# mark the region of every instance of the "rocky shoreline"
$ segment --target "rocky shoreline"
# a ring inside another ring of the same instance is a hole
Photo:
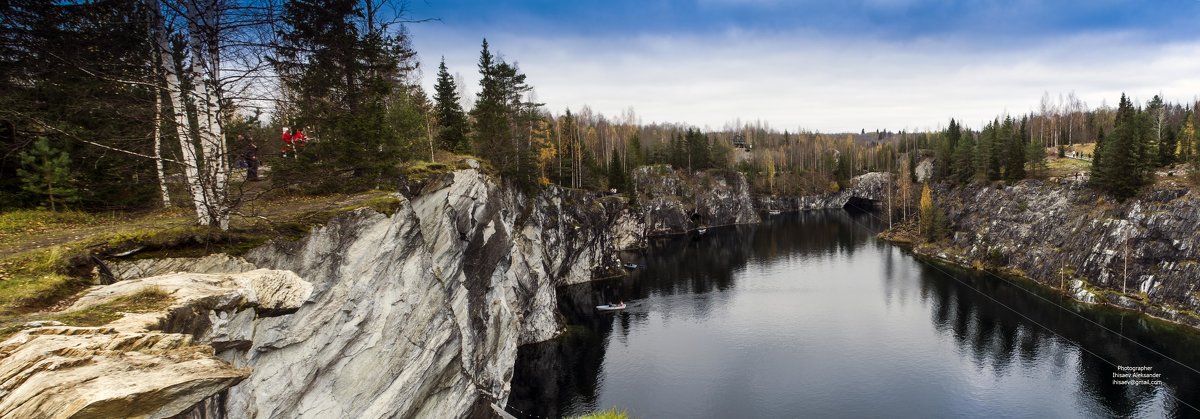
[[[1028,180],[1010,186],[953,188],[945,185],[935,187],[935,199],[946,212],[952,236],[936,243],[919,243],[903,226],[879,235],[883,239],[909,247],[915,255],[970,269],[987,270],[997,274],[1022,278],[1065,293],[1080,302],[1107,305],[1137,312],[1163,320],[1200,329],[1200,294],[1196,291],[1200,276],[1200,234],[1200,199],[1188,188],[1156,189],[1128,202],[1115,202],[1078,182]]]

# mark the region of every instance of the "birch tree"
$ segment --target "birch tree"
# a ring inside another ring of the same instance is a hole
[[[151,16],[152,30],[156,46],[158,71],[171,106],[173,123],[181,152],[181,161],[185,182],[195,209],[197,224],[225,229],[229,227],[230,206],[226,194],[229,170],[227,157],[228,153],[222,126],[224,116],[219,78],[220,48],[218,41],[221,4],[216,0],[182,0],[168,5],[156,0],[143,0]],[[186,73],[175,64],[183,61],[172,55],[169,37],[175,31],[165,17],[165,11],[184,11],[178,18],[186,22],[189,65]],[[185,91],[181,78],[185,73],[192,87]],[[190,119],[187,110],[188,101],[195,107],[194,117]]]

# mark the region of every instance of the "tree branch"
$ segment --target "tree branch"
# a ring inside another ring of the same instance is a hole
[[[135,156],[154,160],[159,158],[153,156],[122,149],[95,142],[81,138],[73,134],[54,126],[40,119],[20,112],[12,111],[4,111],[6,112],[29,120],[43,127],[84,143],[105,149]],[[161,158],[161,160],[183,165],[187,164],[173,159]]]

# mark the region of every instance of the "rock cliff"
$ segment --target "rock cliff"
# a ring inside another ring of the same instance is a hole
[[[835,193],[823,195],[792,197],[770,196],[757,196],[757,203],[760,208],[767,209],[776,209],[782,211],[795,211],[825,209],[838,209],[846,207],[849,203],[851,207],[866,206],[877,206],[887,198],[887,189],[892,178],[892,174],[883,172],[870,172],[851,179],[848,187]]]
[[[639,167],[633,172],[634,195],[639,210],[632,218],[644,222],[644,236],[651,236],[683,233],[702,226],[706,227],[737,224],[755,223],[760,221],[745,176],[738,172],[714,170],[688,174],[663,165]]]
[[[161,313],[130,315],[107,326],[83,331],[53,326],[28,329],[0,346],[0,377],[50,377],[38,368],[64,345],[82,348],[73,364],[114,357],[76,380],[81,383],[135,360],[141,369],[61,392],[54,403],[96,391],[95,386],[123,380],[138,380],[144,388],[128,390],[135,395],[102,393],[86,404],[91,411],[156,417],[229,418],[423,417],[440,418],[474,416],[490,403],[506,404],[518,345],[550,339],[562,331],[555,286],[587,281],[619,272],[618,250],[640,244],[646,235],[685,232],[699,220],[708,225],[757,222],[744,176],[727,173],[704,173],[693,179],[666,168],[637,177],[642,205],[631,205],[625,196],[551,187],[532,197],[501,186],[473,166],[430,179],[390,216],[364,208],[338,216],[297,241],[273,241],[238,257],[217,254],[201,258],[174,258],[110,263],[119,283],[100,287],[78,301],[74,310],[94,306],[151,286],[170,292],[176,303]],[[52,381],[22,378],[0,381],[0,412],[43,414],[51,403],[38,399]],[[105,349],[134,338],[120,333],[134,333],[145,344],[110,353]],[[113,400],[138,401],[141,411],[112,411]],[[58,343],[56,336],[72,336],[73,343]]]
[[[917,246],[918,253],[934,256],[966,266],[989,266],[1027,277],[1054,288],[1065,287],[1076,298],[1086,302],[1101,302],[1136,310],[1173,321],[1200,327],[1200,295],[1196,292],[1200,277],[1200,197],[1188,189],[1156,189],[1136,198],[1119,204],[1076,181],[1048,182],[1028,180],[1011,186],[989,187],[937,188],[935,198],[946,211],[954,234],[948,241],[935,245]]]
[[[214,348],[234,342],[234,338],[213,327],[228,312],[250,318],[297,309],[308,298],[312,285],[285,271],[253,270],[245,273],[226,275],[182,273],[132,280],[93,290],[76,302],[68,312],[86,310],[150,288],[163,293],[173,301],[166,309],[145,313],[128,315],[103,327],[69,327],[50,324],[21,331],[0,345],[0,417],[75,417],[79,418],[138,417],[162,418],[175,415],[243,380],[252,373],[214,356]]]

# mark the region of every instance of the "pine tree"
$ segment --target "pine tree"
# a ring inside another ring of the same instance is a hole
[[[981,135],[976,147],[976,155],[974,161],[976,168],[976,176],[978,180],[986,182],[1000,180],[1001,172],[1000,155],[1003,154],[1004,148],[1001,143],[1000,134],[1000,124],[998,119],[986,125]]]
[[[1028,176],[1040,176],[1046,172],[1047,165],[1045,149],[1038,142],[1028,141],[1026,144],[1025,157],[1029,164]]]
[[[1017,127],[1015,122],[1011,117],[1007,117],[1002,126],[999,133],[1000,143],[1003,147],[1003,152],[1001,158],[1003,162],[1003,176],[1005,180],[1011,182],[1025,178],[1025,169],[1024,171],[1026,149],[1022,140],[1021,130]]]
[[[975,163],[974,163],[976,144],[975,146],[974,136],[968,133],[960,142],[954,153],[953,180],[959,184],[969,184],[974,175],[975,171]]]
[[[608,167],[608,183],[609,187],[614,189],[623,190],[626,188],[626,176],[624,171],[619,153],[613,152]]]
[[[1149,180],[1151,166],[1146,158],[1149,139],[1145,114],[1137,110],[1126,96],[1122,95],[1118,108],[1114,128],[1102,141],[1098,141],[1096,157],[1092,167],[1092,185],[1120,199],[1134,196],[1139,188]]]
[[[418,65],[404,28],[365,21],[363,6],[358,0],[295,0],[285,3],[282,21],[289,25],[279,32],[281,41],[271,62],[280,77],[288,104],[281,112],[290,127],[310,127],[306,133],[313,138],[299,159],[287,161],[277,168],[283,176],[271,176],[279,182],[298,182],[307,187],[326,189],[343,189],[347,186],[363,188],[378,186],[396,167],[396,162],[415,155],[417,139],[424,138],[426,119],[420,117],[428,101],[418,88],[404,82]],[[349,180],[329,174],[349,174]]]
[[[438,136],[438,142],[444,149],[459,153],[469,153],[470,146],[467,140],[467,121],[465,113],[462,108],[454,79],[449,73],[443,57],[439,65],[437,76],[437,83],[435,87],[435,113],[437,118]]]
[[[534,172],[532,154],[529,149],[531,132],[536,121],[541,104],[530,102],[527,96],[532,89],[526,82],[526,75],[522,74],[517,67],[502,60],[497,61],[492,57],[486,38],[483,42],[479,63],[481,91],[472,113],[475,124],[473,131],[474,139],[474,149],[497,168],[502,175],[514,178],[521,186],[529,188],[536,186],[529,174]]]
[[[65,209],[67,203],[77,202],[78,198],[77,189],[73,186],[74,180],[70,171],[71,162],[69,156],[66,152],[53,148],[45,137],[39,137],[34,141],[32,149],[20,153],[19,157],[23,166],[16,171],[22,180],[23,189],[28,192],[45,197],[52,211],[57,211],[60,206]]]

